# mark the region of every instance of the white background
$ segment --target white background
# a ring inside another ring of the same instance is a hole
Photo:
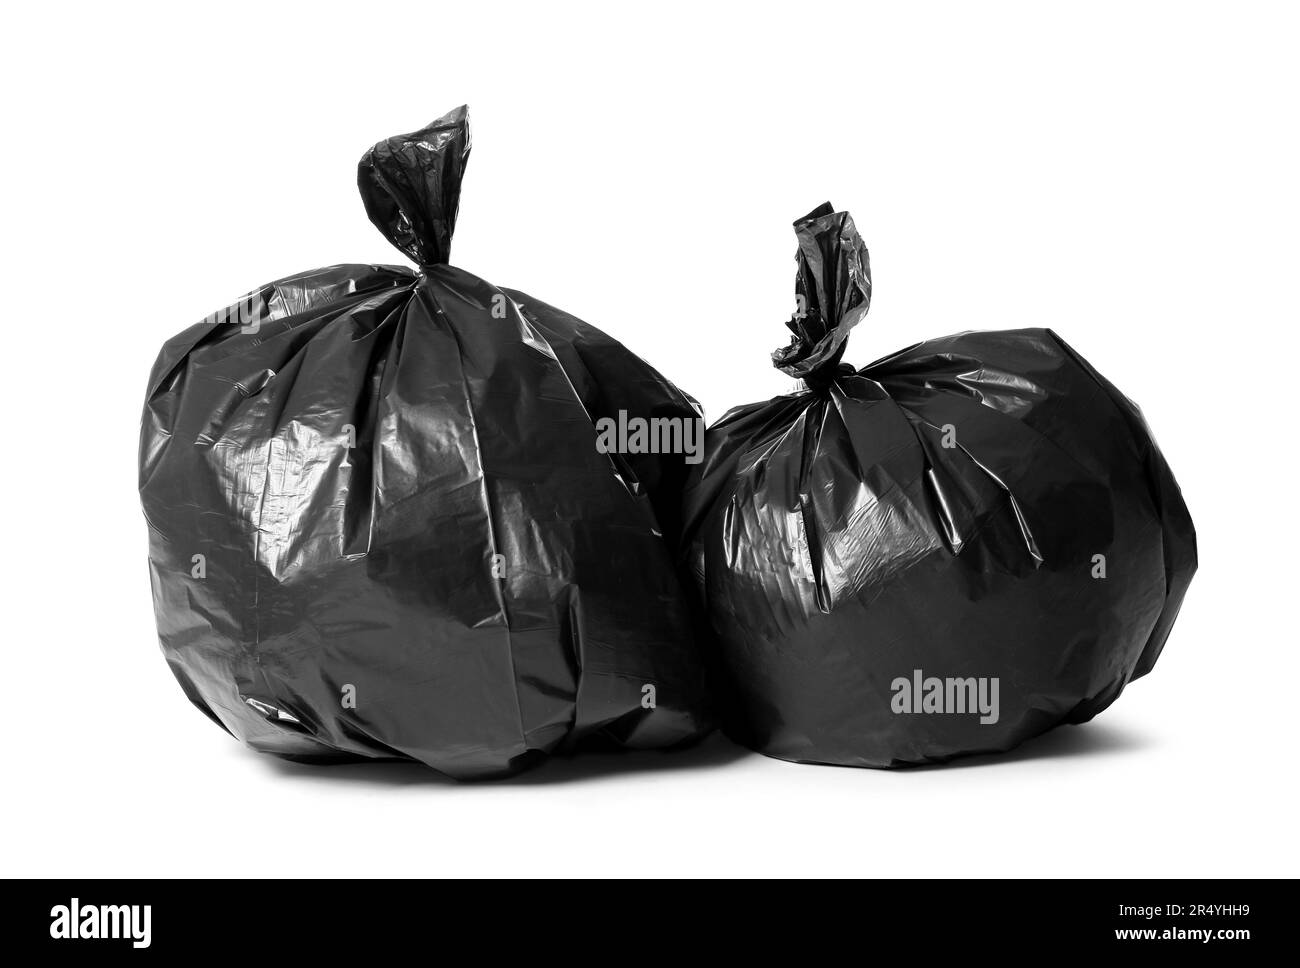
[[[1266,4],[821,4],[590,5],[396,4],[14,5],[4,33],[4,457],[3,782],[0,871],[12,875],[1176,875],[1296,875],[1296,715],[1300,670],[1295,611],[1298,193],[1296,13]],[[767,361],[793,306],[793,220],[826,199],[852,211],[871,251],[876,293],[846,357],[860,365],[911,342],[963,329],[1050,325],[1143,407],[1182,486],[1200,535],[1201,567],[1159,666],[1090,725],[1061,729],[1011,755],[904,773],[798,766],[741,753],[719,738],[695,753],[557,762],[509,783],[458,786],[416,766],[299,767],[246,751],[189,706],[164,664],[153,629],[144,523],[135,491],[138,421],[147,373],[163,340],[261,282],[325,264],[403,259],[368,223],[354,185],[356,160],[377,139],[416,128],[461,102],[470,103],[475,133],[452,262],[567,309],[614,334],[704,402],[708,415],[791,388]]]

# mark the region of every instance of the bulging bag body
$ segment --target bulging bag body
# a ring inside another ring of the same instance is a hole
[[[359,183],[371,219],[419,268],[343,264],[281,279],[175,337],[164,347],[151,376],[142,429],[139,488],[149,526],[152,586],[162,650],[190,700],[219,724],[256,750],[309,759],[410,757],[458,779],[509,774],[548,752],[590,740],[634,748],[667,747],[694,739],[707,730],[701,668],[672,559],[684,465],[682,455],[600,453],[595,422],[621,413],[698,420],[695,402],[610,337],[566,313],[446,264],[470,133],[463,107],[422,130],[377,144],[361,161]]]
[[[1049,329],[963,333],[922,343],[858,370],[840,362],[848,332],[868,311],[871,285],[867,253],[849,216],[825,205],[798,222],[800,314],[789,324],[796,337],[773,361],[809,389],[728,412],[706,435],[706,459],[687,487],[685,510],[687,556],[711,625],[713,655],[729,733],[760,752],[795,761],[880,767],[940,761],[962,754],[1004,750],[1061,723],[1086,721],[1112,702],[1128,682],[1150,671],[1163,647],[1196,566],[1195,531],[1177,485],[1137,408]]]

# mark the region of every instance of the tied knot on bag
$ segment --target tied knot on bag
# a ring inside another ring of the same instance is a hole
[[[836,212],[828,201],[794,223],[798,244],[796,290],[797,310],[786,326],[794,333],[790,343],[772,353],[773,365],[792,378],[802,380],[813,392],[824,392],[840,377],[855,371],[851,366],[841,363],[850,330],[866,315],[870,304],[871,282],[868,252],[848,212]]]
[[[462,105],[418,131],[385,139],[367,151],[358,165],[358,185],[369,219],[393,245],[424,270],[447,263],[458,210],[461,183],[471,148],[468,108]]]

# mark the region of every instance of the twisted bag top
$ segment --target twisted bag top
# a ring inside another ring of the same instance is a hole
[[[798,221],[798,304],[789,345],[773,354],[774,365],[806,384],[806,391],[734,409],[708,430],[704,462],[692,476],[685,499],[686,552],[707,609],[729,733],[758,750],[791,760],[871,766],[932,762],[965,753],[1004,750],[1059,723],[1085,721],[1113,701],[1127,682],[1151,670],[1164,645],[1196,565],[1195,533],[1179,489],[1137,408],[1049,329],[968,332],[921,343],[857,370],[842,361],[849,332],[866,316],[872,290],[868,254],[850,216],[826,204]]]
[[[704,733],[702,675],[667,541],[676,541],[684,463],[681,454],[606,454],[597,447],[596,421],[623,416],[698,419],[694,401],[600,330],[522,293],[500,288],[447,264],[471,136],[463,106],[419,131],[380,142],[361,159],[358,181],[369,217],[392,243],[421,267],[338,265],[273,281],[166,343],[153,370],[141,431],[140,491],[148,523],[155,608],[164,655],[189,698],[212,719],[257,750],[308,758],[404,757],[461,778],[508,774],[550,751],[592,740],[634,747],[670,746]]]

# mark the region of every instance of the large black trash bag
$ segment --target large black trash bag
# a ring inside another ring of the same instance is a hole
[[[790,322],[794,341],[772,357],[780,370],[805,382],[805,391],[729,411],[706,435],[705,462],[694,472],[685,497],[686,558],[703,595],[727,732],[758,751],[793,761],[882,767],[940,761],[962,754],[1006,750],[1059,724],[1086,721],[1115,700],[1127,682],[1150,671],[1163,647],[1197,563],[1193,526],[1176,484],[1137,408],[1049,329],[962,333],[921,343],[858,370],[840,362],[848,332],[867,312],[871,290],[868,255],[849,215],[824,205],[794,224],[799,241],[797,293],[803,312]]]
[[[359,184],[371,220],[421,268],[341,264],[276,281],[167,342],[152,372],[142,428],[140,490],[148,523],[155,610],[164,654],[191,701],[255,750],[308,759],[411,757],[458,779],[507,774],[554,750],[585,744],[668,748],[705,732],[703,667],[694,645],[687,602],[672,559],[685,469],[683,455],[599,453],[595,421],[626,414],[699,419],[695,402],[619,343],[565,312],[446,265],[469,142],[467,111],[461,107],[421,131],[380,142],[360,161]]]

